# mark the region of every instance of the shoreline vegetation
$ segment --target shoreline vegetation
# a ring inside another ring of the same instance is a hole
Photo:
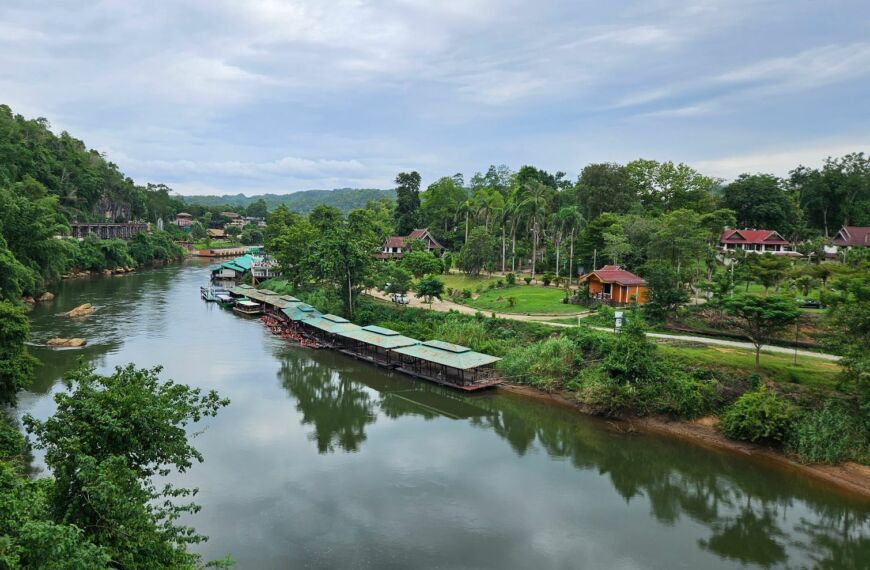
[[[506,382],[500,389],[568,406],[582,413],[623,422],[629,427],[667,434],[704,445],[764,459],[820,479],[866,498],[870,498],[870,445],[860,427],[857,395],[842,389],[836,378],[837,363],[820,361],[831,373],[797,376],[779,368],[755,370],[751,351],[740,361],[726,359],[697,361],[669,345],[658,345],[646,338],[640,310],[631,311],[621,334],[602,332],[582,325],[569,329],[554,329],[542,323],[427,310],[423,308],[401,308],[375,298],[359,298],[353,321],[377,324],[416,339],[440,338],[503,358],[498,367]],[[272,279],[260,285],[278,293],[291,293],[309,303],[340,311],[340,299],[327,290],[295,288],[285,280]],[[756,407],[751,399],[761,400]]]

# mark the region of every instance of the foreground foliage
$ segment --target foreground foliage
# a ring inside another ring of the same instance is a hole
[[[187,551],[186,547],[206,539],[178,522],[178,516],[199,510],[189,499],[197,490],[179,488],[156,481],[174,471],[182,473],[203,458],[188,440],[187,427],[205,417],[212,416],[229,402],[212,391],[207,393],[158,378],[159,369],[137,370],[131,365],[104,377],[82,366],[65,377],[70,392],[56,394],[57,413],[43,422],[28,416],[23,422],[35,438],[35,448],[43,449],[54,478],[32,479],[27,471],[26,445],[20,433],[5,418],[0,423],[0,568],[156,568],[193,569],[203,566],[200,557]]]

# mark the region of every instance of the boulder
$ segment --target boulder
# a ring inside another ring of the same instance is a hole
[[[29,296],[26,296],[22,298],[23,302],[28,305],[35,305],[36,301],[33,297]]]
[[[50,292],[44,292],[38,299],[38,301],[42,302],[46,302],[51,301],[55,298],[54,294]]]
[[[113,274],[112,270],[108,269],[105,269],[103,272],[103,274],[107,276],[111,276]]]
[[[75,308],[63,314],[68,317],[79,317],[86,316],[91,314],[95,311],[94,307],[90,304],[86,303]]]
[[[80,347],[86,345],[86,340],[82,338],[72,338],[68,339],[64,338],[53,338],[47,341],[47,345],[51,347]]]
[[[119,268],[115,268],[114,272],[117,274],[122,274],[126,272],[126,270],[122,267],[117,267]]]

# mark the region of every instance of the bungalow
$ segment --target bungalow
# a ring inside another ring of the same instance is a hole
[[[435,240],[427,228],[415,229],[407,236],[392,236],[388,237],[381,251],[374,255],[379,259],[385,260],[394,259],[401,259],[407,242],[411,240],[422,240],[425,245],[426,251],[431,251],[439,254],[445,250],[445,247]]]
[[[839,248],[844,248],[849,249],[855,247],[870,247],[870,227],[847,226],[843,226],[834,238],[832,243]]]
[[[793,251],[793,245],[774,230],[736,229],[726,229],[720,236],[720,247],[722,251],[733,251],[740,250],[758,253],[771,253],[775,255],[800,255]]]
[[[254,259],[251,255],[243,255],[232,260],[224,262],[211,268],[211,277],[213,281],[238,281],[242,279],[246,273],[250,272]]]
[[[225,230],[221,229],[209,228],[208,227],[207,232],[208,237],[214,239],[221,239],[225,238],[226,234],[225,235]]]
[[[619,265],[605,265],[605,266],[586,275],[580,277],[580,281],[588,283],[590,296],[594,299],[617,305],[645,303],[648,299],[648,289],[644,279],[628,271],[624,270]]]
[[[193,221],[193,216],[190,214],[185,212],[181,212],[176,214],[176,218],[174,224],[181,228],[189,227]]]

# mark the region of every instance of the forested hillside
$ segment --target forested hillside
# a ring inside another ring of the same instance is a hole
[[[177,257],[182,253],[165,232],[141,234],[129,243],[118,240],[100,240],[92,236],[83,241],[59,240],[54,238],[67,232],[69,221],[118,221],[139,220],[150,221],[173,216],[182,203],[170,196],[166,186],[138,186],[96,150],[88,149],[83,142],[64,132],[56,136],[45,119],[28,119],[14,114],[8,106],[0,105],[0,299],[16,300],[23,295],[34,295],[44,290],[47,284],[68,270],[75,269],[98,271],[122,266],[128,267],[158,259]]]
[[[323,204],[336,208],[345,214],[354,209],[362,208],[370,201],[377,201],[385,198],[394,199],[396,194],[395,190],[341,188],[332,190],[306,190],[283,195],[269,194],[250,196],[242,194],[216,196],[212,195],[198,196],[183,196],[182,200],[187,204],[196,204],[208,207],[224,205],[246,207],[262,199],[270,210],[284,204],[289,210],[301,213],[308,213],[318,205]]]

